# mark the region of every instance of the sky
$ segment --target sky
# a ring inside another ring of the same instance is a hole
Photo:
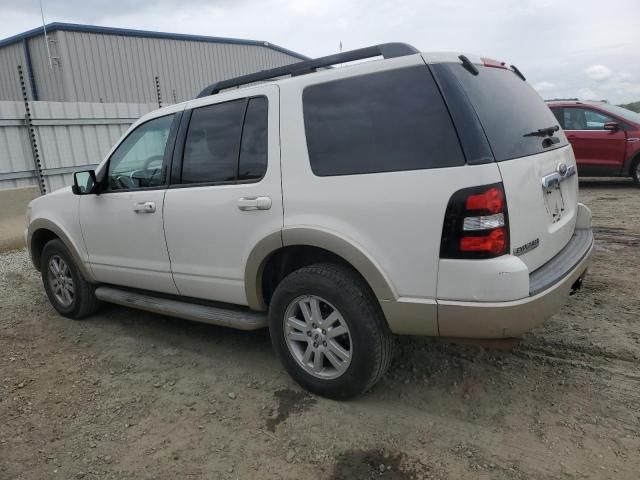
[[[341,41],[344,50],[393,41],[407,42],[422,51],[451,51],[480,54],[516,65],[545,99],[556,98],[605,99],[613,103],[640,101],[640,0],[467,0],[364,1],[360,0],[177,0],[114,0],[99,2],[87,0],[43,0],[46,22],[65,22],[268,41],[311,57],[337,53]],[[0,0],[0,39],[42,25],[38,0]]]

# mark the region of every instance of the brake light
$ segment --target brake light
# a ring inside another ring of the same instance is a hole
[[[503,211],[505,201],[503,190],[496,187],[493,187],[482,193],[471,195],[466,199],[466,210],[487,210],[493,214]]]
[[[497,60],[488,58],[481,58],[482,61],[484,66],[489,67],[500,68],[507,69],[507,67],[505,62],[501,62]]]
[[[451,198],[447,207],[443,229],[440,254],[441,258],[490,258],[506,254],[509,250],[508,214],[506,200],[502,183],[469,188],[457,191]]]

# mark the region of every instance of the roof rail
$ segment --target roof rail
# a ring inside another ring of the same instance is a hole
[[[295,63],[242,76],[216,82],[210,85],[200,92],[197,98],[204,97],[218,93],[225,89],[288,75],[296,76],[314,72],[319,68],[329,67],[336,64],[343,63],[380,56],[386,59],[411,55],[420,52],[414,47],[405,43],[386,43],[322,57]]]

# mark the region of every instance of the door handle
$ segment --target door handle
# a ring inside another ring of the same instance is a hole
[[[156,207],[155,202],[149,201],[145,202],[134,203],[133,210],[136,213],[153,213],[156,211]]]
[[[272,205],[272,201],[270,197],[266,196],[252,196],[250,197],[243,197],[238,200],[238,208],[243,211],[258,210],[269,210]]]

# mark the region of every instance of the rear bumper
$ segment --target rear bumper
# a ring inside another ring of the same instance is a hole
[[[555,257],[545,265],[530,275],[530,296],[519,300],[503,302],[478,302],[438,301],[438,327],[440,336],[470,338],[501,338],[518,336],[543,322],[554,314],[564,305],[575,283],[585,275],[593,252],[593,239],[591,229],[578,229],[567,246]]]
[[[495,339],[518,336],[543,322],[554,314],[563,306],[570,294],[574,285],[583,278],[587,270],[593,251],[593,239],[589,218],[580,219],[572,238],[565,248],[546,264],[529,275],[529,295],[523,298],[507,301],[481,301],[432,300],[408,298],[400,298],[394,301],[380,300],[391,331],[396,334]]]

